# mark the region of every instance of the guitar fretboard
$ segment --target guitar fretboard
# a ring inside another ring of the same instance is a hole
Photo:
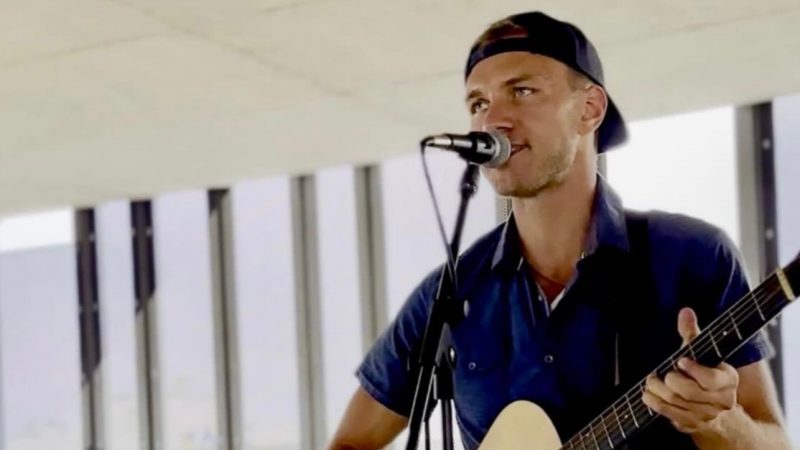
[[[730,356],[786,307],[800,291],[800,259],[795,259],[787,267],[772,274],[762,284],[729,307],[687,345],[672,355],[653,372],[661,378],[673,370],[677,370],[677,361],[684,357],[689,357],[707,366],[716,366]],[[658,415],[646,406],[641,399],[646,380],[642,380],[631,388],[618,400],[563,445],[562,450],[577,449],[614,450],[653,421]]]

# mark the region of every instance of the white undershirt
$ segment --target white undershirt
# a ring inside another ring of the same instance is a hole
[[[566,289],[563,289],[558,295],[550,304],[550,311],[553,311],[560,302],[564,296],[566,292]]]
[[[534,282],[537,287],[539,298],[547,303],[548,316],[552,312],[561,301],[565,295],[568,288],[573,283],[571,279],[567,285],[556,297],[552,302],[547,302],[546,297],[539,284],[539,283],[534,280]],[[518,266],[518,270],[520,270],[525,262],[524,257],[521,257]],[[585,256],[585,252],[580,255],[582,260]]]

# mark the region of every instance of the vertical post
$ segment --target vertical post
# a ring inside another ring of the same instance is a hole
[[[309,175],[292,178],[290,188],[292,208],[295,275],[299,364],[301,409],[301,428],[304,432],[301,439],[301,449],[306,450],[324,449],[326,436],[323,356],[322,352],[320,290],[316,209],[315,178]]]
[[[75,223],[79,312],[82,371],[82,390],[84,417],[84,445],[86,449],[93,450],[105,448],[103,436],[103,387],[101,375],[100,317],[99,310],[95,218],[94,209],[83,209],[75,212]]]
[[[386,326],[388,321],[388,303],[386,289],[386,267],[381,183],[379,166],[367,166],[355,169],[354,174],[358,246],[362,333],[362,348],[365,353]]]
[[[140,400],[139,398],[140,422],[145,449],[154,450],[161,450],[162,442],[162,428],[161,405],[159,391],[159,373],[157,347],[157,322],[155,290],[156,286],[154,260],[154,234],[152,220],[152,206],[150,201],[137,201],[131,203],[131,214],[135,300],[138,373]]]
[[[749,266],[750,280],[761,280],[778,266],[776,231],[777,227],[774,156],[774,146],[771,103],[762,103],[756,105],[739,107],[736,111],[737,147],[738,154],[739,204],[741,231],[741,248],[743,255]],[[784,398],[780,322],[778,317],[766,328],[770,338],[777,351],[777,355],[770,362],[781,405],[783,405]]]
[[[220,441],[220,448],[228,450],[241,450],[241,424],[238,345],[236,312],[231,198],[228,190],[210,190],[208,194],[209,204],[209,224],[210,236],[212,293],[216,364],[217,398]]]

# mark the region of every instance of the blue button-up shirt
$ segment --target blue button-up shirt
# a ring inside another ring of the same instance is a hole
[[[616,384],[629,385],[639,381],[682,345],[677,330],[678,310],[688,305],[697,312],[701,327],[750,290],[735,248],[721,230],[694,218],[658,212],[640,213],[645,223],[642,232],[634,232],[619,199],[603,179],[599,177],[584,255],[560,302],[551,311],[522,255],[518,232],[513,217],[477,241],[461,255],[458,265],[458,302],[469,302],[469,315],[451,325],[449,338],[456,355],[453,375],[456,416],[467,449],[476,448],[501,410],[518,398],[535,402],[547,412],[565,441],[615,400]],[[404,416],[409,416],[415,380],[409,367],[420,344],[441,271],[435,270],[414,290],[392,323],[373,346],[356,373],[364,390],[386,407]],[[649,448],[695,449],[690,439],[663,422],[652,425],[630,447]],[[727,362],[737,367],[771,356],[772,349],[763,332],[741,347]]]

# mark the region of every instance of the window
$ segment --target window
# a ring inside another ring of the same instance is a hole
[[[446,258],[445,248],[440,236],[419,156],[413,155],[389,160],[381,165],[386,249],[388,304],[390,321],[411,292],[429,272],[443,263]],[[427,157],[437,198],[442,212],[444,225],[449,239],[452,233],[460,198],[459,189],[460,181],[465,164],[451,154],[429,153]],[[471,202],[468,210],[460,250],[465,250],[480,236],[496,226],[496,212],[494,192],[486,180],[481,178],[478,183],[478,192]],[[441,446],[441,429],[440,408],[437,408],[431,420],[432,446]],[[462,447],[459,433],[454,431],[456,448]],[[395,442],[404,444],[408,438],[405,431]]]
[[[440,236],[419,156],[415,155],[391,159],[381,165],[387,268],[387,287],[390,319],[395,315],[414,287],[429,273],[446,260],[445,248]],[[464,165],[455,155],[430,152],[427,156],[435,191],[443,217],[444,226],[449,240],[452,234],[460,198],[459,187]],[[476,239],[496,226],[496,212],[494,191],[487,181],[481,177],[478,183],[478,191],[471,201],[468,211],[460,248],[463,253]]]
[[[656,209],[685,214],[707,221],[724,230],[734,242],[739,242],[738,201],[734,111],[731,107],[722,108],[636,122],[629,124],[630,139],[627,145],[607,152],[607,173],[609,182],[620,195],[626,208],[641,210]]]
[[[775,144],[775,160],[779,258],[781,264],[786,264],[800,252],[800,212],[797,201],[800,190],[800,131],[797,127],[797,119],[800,115],[800,94],[776,99],[773,104],[773,120]],[[782,316],[783,353],[784,407],[790,433],[795,446],[800,445],[800,357],[792,350],[800,347],[800,310],[790,306]]]
[[[138,450],[141,437],[139,426],[139,393],[135,325],[133,270],[130,205],[127,201],[118,201],[98,206],[95,214],[98,290],[100,310],[101,378],[103,387],[104,439],[107,448],[115,450]]]
[[[49,213],[0,220],[0,331],[0,388],[2,392],[2,447],[14,450],[49,448],[79,448],[83,446],[83,417],[81,391],[81,370],[75,249],[73,233],[72,210]]]
[[[73,243],[74,239],[73,210],[57,210],[41,213],[11,217],[0,220],[0,252],[29,249],[30,248],[54,246]]]
[[[207,197],[205,191],[190,191],[163,195],[154,200],[153,217],[156,282],[156,313],[161,402],[163,414],[163,446],[169,449],[214,449],[218,447],[217,408],[210,274],[210,263]]]
[[[283,449],[300,448],[300,423],[297,339],[291,213],[288,177],[267,180],[238,183],[232,190],[232,198],[236,278],[235,282],[237,308],[239,353],[241,381],[243,448],[254,449],[268,448]]]
[[[358,384],[354,374],[363,354],[360,298],[354,171],[351,167],[339,167],[320,171],[316,176],[317,224],[319,235],[319,251],[322,334],[327,432],[328,441],[332,437],[350,399]]]

